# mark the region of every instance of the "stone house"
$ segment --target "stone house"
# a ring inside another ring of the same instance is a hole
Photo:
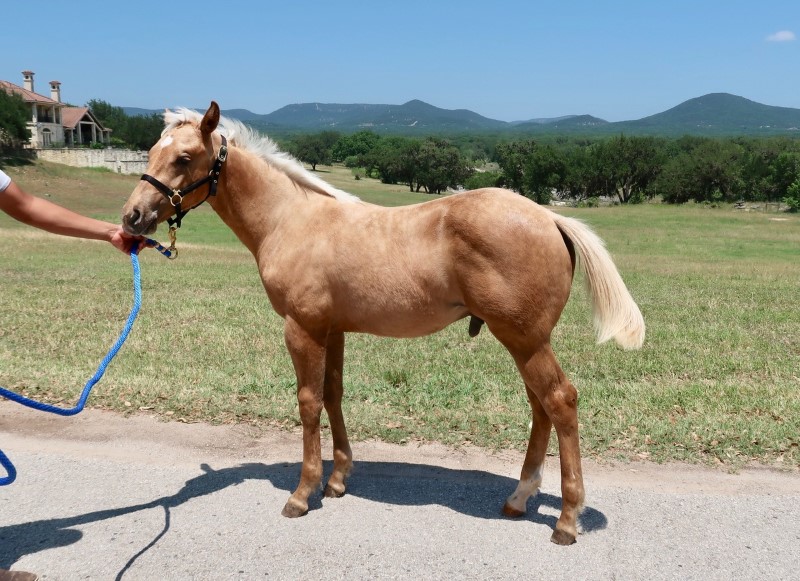
[[[109,144],[111,130],[103,127],[88,107],[73,107],[61,102],[61,83],[57,81],[50,81],[50,96],[40,95],[34,91],[34,72],[26,70],[22,72],[24,85],[21,87],[8,81],[0,80],[0,89],[21,96],[31,109],[31,118],[27,125],[31,132],[30,147],[34,149],[53,147],[70,147],[90,145],[96,143]]]

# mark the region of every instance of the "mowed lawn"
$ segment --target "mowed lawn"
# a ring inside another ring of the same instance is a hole
[[[595,458],[719,463],[735,468],[751,461],[797,469],[800,457],[800,218],[791,215],[689,206],[646,205],[557,211],[586,220],[604,239],[645,318],[649,330],[643,350],[625,353],[611,344],[595,345],[590,313],[580,277],[552,340],[564,370],[579,389],[583,454]],[[141,411],[180,421],[240,422],[296,428],[298,421],[294,375],[283,343],[282,322],[271,310],[250,255],[207,206],[189,214],[179,235],[180,258],[170,262],[151,250],[141,256],[143,307],[130,338],[92,394],[89,405],[133,413]],[[71,405],[119,333],[130,309],[132,291],[130,260],[107,245],[47,235],[17,224],[2,214],[0,226],[0,385],[46,401]],[[347,340],[345,414],[351,437],[392,441],[435,440],[451,444],[468,442],[492,448],[525,448],[530,415],[522,383],[508,355],[486,329],[471,340],[465,319],[433,337],[399,341],[352,334]],[[138,177],[38,163],[4,169],[28,190],[87,214],[114,220]],[[347,169],[326,167],[318,175],[368,201],[388,205],[418,202],[431,197],[367,179],[355,180]]]

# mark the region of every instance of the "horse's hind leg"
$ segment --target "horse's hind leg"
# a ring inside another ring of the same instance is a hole
[[[320,487],[322,475],[322,466],[320,432],[320,418],[323,405],[323,385],[325,373],[326,341],[325,336],[319,337],[314,336],[292,319],[287,317],[285,324],[285,341],[294,366],[297,378],[297,394],[303,431],[303,462],[299,484],[284,506],[282,514],[287,517],[296,517],[304,515],[308,509],[308,497]]]
[[[570,544],[575,542],[577,534],[577,517],[583,505],[584,491],[579,444],[577,409],[578,397],[577,391],[561,370],[549,344],[545,344],[529,356],[514,353],[515,360],[528,388],[538,399],[544,412],[549,418],[555,428],[558,437],[561,471],[562,511],[550,540],[558,544]],[[522,477],[527,478],[532,471],[535,478],[538,457],[546,445],[543,435],[535,427],[530,442],[535,444],[533,453],[530,449],[526,458],[526,465],[530,459],[533,463],[526,472],[524,465]]]
[[[552,427],[552,423],[543,408],[537,396],[530,387],[526,386],[528,398],[532,409],[532,417],[533,421],[527,451],[521,472],[519,483],[513,494],[509,496],[503,508],[503,513],[510,517],[520,517],[526,512],[528,498],[537,493],[541,484],[545,458]]]
[[[334,467],[325,490],[325,497],[339,497],[344,495],[346,487],[345,481],[352,467],[352,454],[348,439],[341,407],[343,391],[343,368],[344,336],[343,332],[329,335],[327,345],[324,390],[324,406],[329,418],[333,443],[333,453]]]

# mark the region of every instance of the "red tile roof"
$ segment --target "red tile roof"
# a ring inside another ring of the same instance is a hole
[[[7,81],[0,80],[0,88],[5,90],[6,92],[20,95],[26,102],[33,102],[51,105],[63,105],[60,103],[50,98],[33,92]]]
[[[105,128],[95,116],[89,108],[85,107],[71,107],[67,106],[62,108],[62,124],[65,129],[74,129],[85,117],[87,122],[90,122],[95,124],[99,130],[106,131],[112,131],[109,129]]]
[[[72,129],[76,127],[79,122],[89,110],[87,107],[64,107],[62,110],[62,125],[66,128]]]

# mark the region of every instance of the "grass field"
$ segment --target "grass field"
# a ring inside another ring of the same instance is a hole
[[[624,353],[612,345],[595,346],[588,305],[579,279],[552,341],[560,362],[579,390],[583,454],[601,459],[644,459],[720,463],[734,468],[753,461],[796,469],[800,464],[800,224],[797,216],[683,206],[644,205],[560,211],[586,220],[604,238],[649,327],[643,350]],[[143,308],[132,335],[89,400],[92,406],[132,412],[143,410],[179,421],[244,422],[295,427],[298,421],[293,372],[282,339],[282,321],[272,312],[257,275],[253,259],[206,206],[188,216],[179,237],[180,259],[171,262],[148,250],[142,257]],[[0,222],[0,384],[43,400],[71,405],[121,329],[132,302],[130,261],[107,245],[51,236],[17,224],[2,214]],[[353,334],[347,339],[345,413],[351,436],[401,442],[422,439],[456,444],[468,442],[492,448],[525,447],[529,412],[522,385],[509,357],[486,330],[471,340],[464,320],[429,338],[397,341]],[[114,220],[138,178],[42,163],[6,169],[24,188],[84,213]],[[431,198],[365,179],[356,181],[344,168],[323,168],[320,176],[370,202],[399,205]]]

